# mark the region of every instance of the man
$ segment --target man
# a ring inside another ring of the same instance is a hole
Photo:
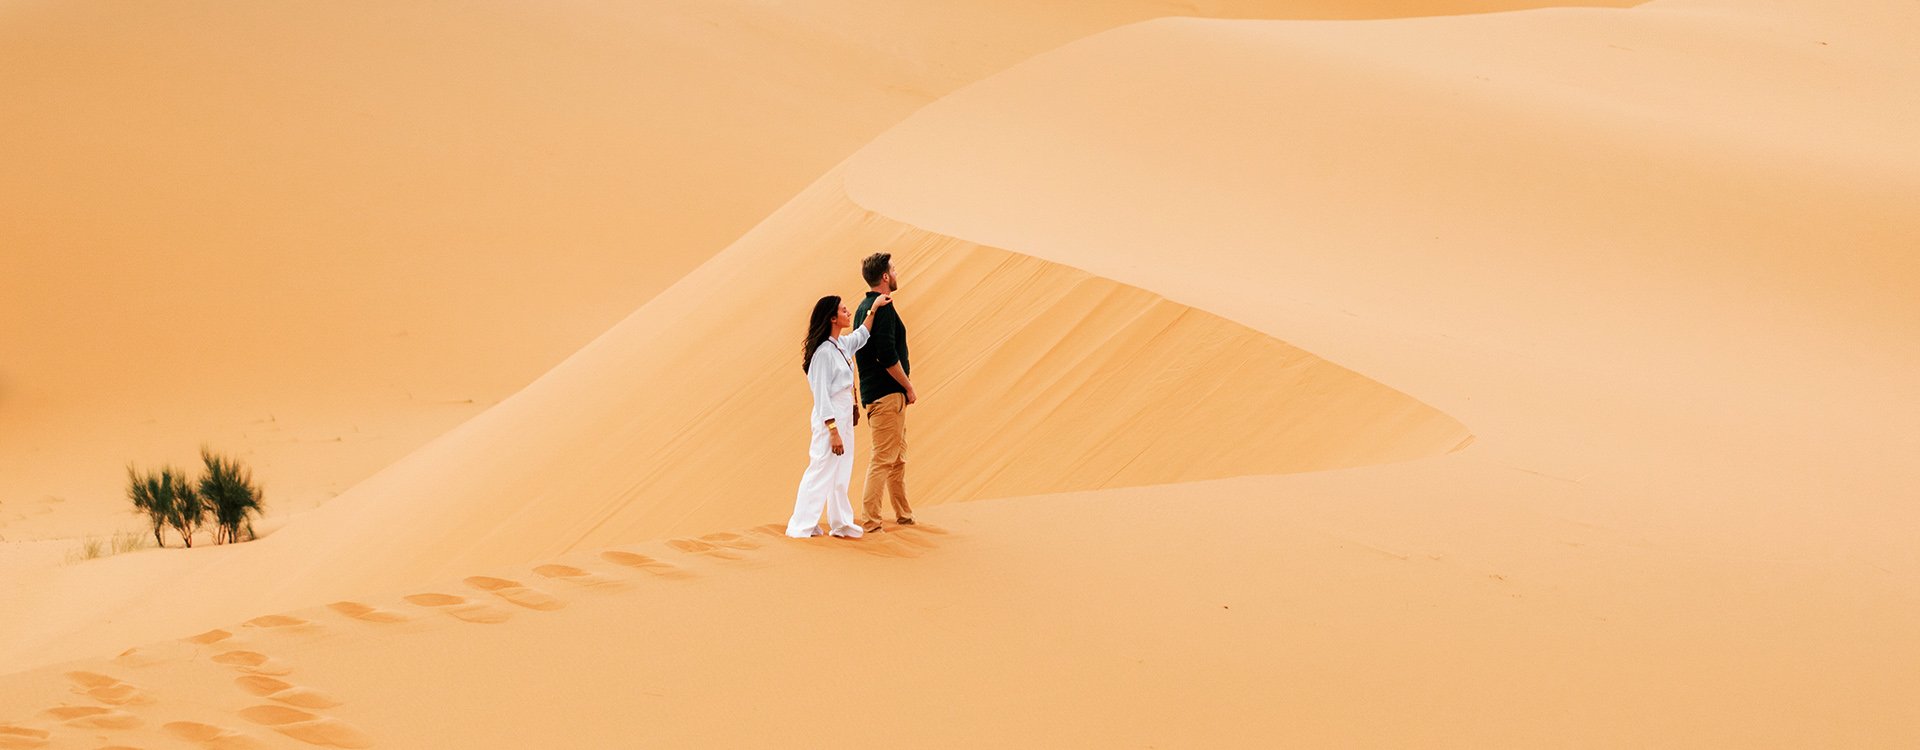
[[[861,325],[871,312],[875,317],[868,343],[856,353],[862,398],[872,433],[873,452],[863,498],[862,528],[867,533],[882,531],[880,499],[883,492],[888,494],[899,525],[915,524],[904,486],[905,459],[904,408],[918,400],[911,381],[906,328],[899,317],[897,301],[873,312],[874,301],[882,295],[892,295],[901,285],[889,253],[879,252],[862,260],[862,276],[870,288],[853,317],[854,326]]]

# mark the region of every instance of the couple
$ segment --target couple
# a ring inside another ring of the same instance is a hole
[[[904,488],[904,408],[918,399],[911,381],[905,328],[892,304],[892,293],[901,286],[889,253],[874,253],[862,261],[862,276],[871,289],[851,315],[839,296],[821,297],[812,310],[803,349],[803,365],[812,393],[810,463],[802,477],[786,535],[801,538],[820,535],[819,521],[824,508],[832,536],[854,538],[881,530],[880,495],[888,492],[899,525],[915,524]],[[858,424],[855,384],[867,411],[875,445],[864,495],[864,517],[856,523],[849,499],[849,486],[853,465],[853,427]]]

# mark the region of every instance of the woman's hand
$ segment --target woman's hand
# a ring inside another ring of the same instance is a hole
[[[845,450],[843,441],[836,428],[829,431],[830,437],[831,450],[834,455],[843,455]]]
[[[887,306],[891,304],[891,294],[882,294],[877,297],[870,311],[861,324],[866,330],[871,331],[877,318],[877,312],[879,308]]]

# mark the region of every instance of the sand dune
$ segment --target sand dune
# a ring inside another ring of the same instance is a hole
[[[1920,366],[1920,319],[1910,293],[1920,275],[1910,249],[1920,229],[1905,209],[1920,174],[1920,150],[1901,134],[1920,122],[1920,108],[1903,98],[1848,98],[1841,110],[1801,105],[1856,81],[1905,78],[1917,62],[1888,53],[1882,37],[1912,10],[1885,3],[1878,17],[1830,18],[1762,35],[1785,11],[1662,3],[1629,11],[1546,11],[1498,16],[1357,24],[1163,21],[1126,28],[1053,53],[934,105],[866,149],[849,165],[849,195],[892,219],[1088,269],[1274,332],[1457,416],[1483,439],[1476,445],[1548,474],[1573,478],[1662,464],[1700,473],[1731,455],[1797,455],[1798,483],[1837,479],[1804,467],[1828,463],[1843,478],[1790,504],[1809,512],[1834,497],[1883,521],[1913,519],[1888,493],[1911,478],[1900,456],[1914,445],[1911,372]],[[1767,61],[1796,43],[1834,56],[1800,77],[1762,76],[1737,89],[1723,60],[1745,54]],[[1040,92],[1081,87],[1094,69],[1129,82],[1125,92],[1061,102]],[[1244,86],[1195,87],[1145,61],[1177,55],[1210,81],[1238,74]],[[1723,514],[1750,502],[1634,509],[1737,525]],[[1615,41],[1663,44],[1664,69],[1627,61]],[[1746,481],[1758,467],[1739,460],[1720,478]],[[1315,62],[1314,76],[1297,76],[1303,58]],[[1540,34],[1560,39],[1546,57]],[[1087,180],[1128,190],[1087,190]],[[1364,58],[1346,50],[1392,48]]]
[[[1485,564],[1506,578],[1553,582],[1533,596],[1592,616],[1551,625],[1521,614],[1513,651],[1476,664],[1502,676],[1475,682],[1477,695],[1509,697],[1495,685],[1579,685],[1550,702],[1597,745],[1612,744],[1605,716],[1667,728],[1623,743],[1903,745],[1915,739],[1897,704],[1920,692],[1901,664],[1914,662],[1920,565],[1907,538],[1920,519],[1911,498],[1920,423],[1912,374],[1920,371],[1917,224],[1908,206],[1920,183],[1912,99],[1863,95],[1862,82],[1911,79],[1918,62],[1892,45],[1890,30],[1915,28],[1913,5],[1880,2],[1829,15],[1816,4],[1772,3],[1757,8],[1664,1],[1625,12],[1559,10],[1479,18],[1352,24],[1158,22],[1130,27],[1052,53],[939,102],[892,131],[849,164],[849,194],[865,207],[917,226],[1088,269],[1275,333],[1456,416],[1478,436],[1472,450],[1437,460],[1324,477],[1300,475],[1285,486],[1336,493],[1313,508],[1382,549]],[[1425,730],[1470,745],[1476,733],[1436,718]],[[1553,741],[1518,722],[1503,725],[1529,744]],[[1397,665],[1422,676],[1435,666],[1413,653]],[[1401,631],[1384,619],[1368,643],[1391,642]],[[1447,622],[1419,617],[1413,632],[1447,632]],[[1179,75],[1150,63],[1183,59]]]
[[[1454,420],[1259,333],[1080,272],[904,227],[846,204],[835,173],[727,250],[514,398],[382,473],[287,535],[364,544],[368,567],[393,570],[381,549],[396,549],[434,562],[409,574],[445,574],[460,568],[746,523],[777,515],[791,503],[791,486],[805,462],[790,447],[804,440],[805,395],[792,348],[800,315],[818,293],[849,289],[860,256],[874,249],[895,249],[914,280],[899,302],[914,318],[927,397],[911,417],[928,425],[915,438],[927,453],[913,468],[930,479],[923,503],[1369,464],[1444,453],[1470,437]]]
[[[909,417],[927,426],[915,432],[917,504],[1366,465],[1442,454],[1468,443],[1471,434],[1450,417],[1258,332],[1071,269],[906,228],[851,207],[834,172],[737,243],[530,387],[269,538],[230,549],[128,555],[61,570],[27,587],[58,616],[16,618],[9,659],[38,662],[194,628],[208,618],[235,617],[263,606],[280,607],[627,541],[741,526],[787,513],[805,457],[791,449],[805,442],[805,389],[792,345],[814,294],[846,288],[870,248],[893,248],[915,280],[898,303],[914,317],[925,399]],[[133,621],[55,601],[129,579],[147,581],[150,593],[104,600],[107,606],[165,611]]]
[[[311,508],[519,389],[722,248],[879,132],[934,98],[1048,48],[1125,23],[1168,14],[1317,17],[1469,12],[1540,4],[1526,0],[1433,0],[1364,4],[1327,0],[915,3],[911,10],[871,0],[777,4],[738,1],[634,5],[490,2],[453,14],[425,4],[142,4],[17,0],[0,9],[0,200],[10,208],[0,219],[0,318],[0,464],[0,534],[13,541],[80,535],[123,524],[120,473],[126,461],[189,463],[202,440],[248,456],[271,487],[276,513]]]
[[[856,542],[782,540],[771,526],[587,552],[221,625],[187,638],[0,678],[0,704],[12,708],[10,726],[73,748],[90,739],[166,748],[168,739],[203,737],[299,748],[322,736],[378,747],[681,744],[736,746],[800,743],[831,731],[837,744],[960,747],[987,740],[1022,746],[1235,746],[1276,741],[1378,745],[1687,744],[1900,746],[1913,735],[1900,718],[1910,682],[1858,682],[1867,653],[1817,653],[1821,666],[1850,665],[1845,674],[1795,674],[1801,688],[1782,694],[1779,679],[1755,681],[1747,641],[1712,644],[1677,626],[1691,606],[1670,587],[1643,587],[1680,567],[1690,579],[1709,565],[1678,551],[1627,547],[1632,531],[1561,519],[1528,530],[1551,533],[1518,555],[1499,528],[1466,533],[1446,517],[1480,491],[1510,489],[1513,479],[1447,484],[1430,508],[1407,514],[1406,485],[1441,477],[1418,462],[1351,472],[1313,473],[971,503],[932,510],[942,523]],[[1757,594],[1806,570],[1804,562],[1739,559],[1717,567],[1715,584]],[[1624,598],[1605,597],[1588,564],[1600,562],[1643,585]],[[1719,632],[1758,635],[1838,624],[1798,616]],[[820,718],[853,704],[872,714],[837,728]],[[1554,480],[1533,479],[1533,501],[1555,501]],[[1761,666],[1793,670],[1806,656]]]
[[[133,555],[71,567],[17,587],[32,616],[0,621],[14,674],[0,678],[0,741],[21,747],[174,746],[884,745],[1911,746],[1920,563],[1910,544],[1920,422],[1915,287],[1916,104],[1890,91],[1913,74],[1913,4],[1662,0],[1630,11],[1576,10],[1371,22],[1165,20],[1125,27],[1046,53],[924,108],[532,385],[257,545]],[[934,368],[915,479],[934,502],[1077,490],[928,508],[929,527],[854,542],[776,539],[764,525],[786,505],[800,398],[782,326],[817,291],[848,289],[838,268],[877,245],[909,258],[901,301]]]

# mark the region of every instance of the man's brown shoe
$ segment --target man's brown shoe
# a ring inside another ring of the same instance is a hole
[[[884,529],[881,523],[876,521],[862,526],[864,533],[876,533],[883,532]]]
[[[903,526],[911,526],[917,523],[911,518],[896,519],[896,524]]]

